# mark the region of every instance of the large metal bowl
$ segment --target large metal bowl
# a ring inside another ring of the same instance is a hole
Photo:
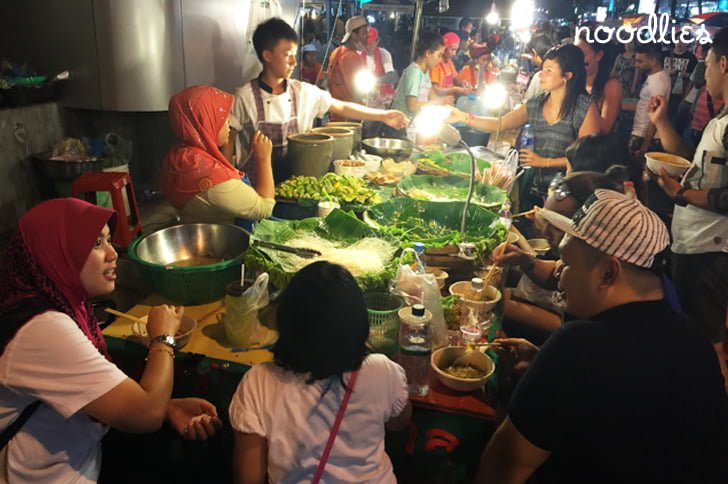
[[[397,139],[393,138],[369,138],[362,141],[362,145],[367,152],[373,154],[385,157],[404,158],[409,157],[412,151],[414,146],[412,142],[408,140]]]
[[[185,224],[169,227],[155,232],[133,242],[129,249],[129,257],[137,264],[144,279],[148,281],[156,292],[169,299],[182,304],[204,304],[220,298],[224,295],[226,284],[240,278],[240,267],[249,242],[247,234],[240,228],[232,225],[218,224]]]

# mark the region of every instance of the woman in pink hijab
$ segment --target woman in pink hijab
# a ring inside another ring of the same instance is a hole
[[[149,313],[147,329],[151,339],[146,366],[139,383],[130,379],[112,363],[103,336],[87,299],[111,293],[115,288],[117,255],[111,244],[117,213],[77,199],[55,199],[37,205],[21,218],[18,233],[9,244],[0,281],[0,424],[1,434],[0,482],[97,482],[101,463],[101,439],[110,427],[133,433],[154,432],[166,418],[187,439],[204,439],[214,434],[219,423],[214,406],[201,399],[171,400],[174,351],[169,340],[177,331],[183,310],[166,305],[154,307]]]
[[[225,157],[219,149],[228,142],[229,130],[228,117],[232,108],[233,96],[210,86],[193,86],[180,91],[169,100],[169,116],[173,132],[182,142],[170,150],[165,157],[160,177],[160,187],[166,198],[179,212],[184,222],[193,223],[234,223],[235,219],[258,220],[271,216],[274,204],[274,184],[271,164],[272,142],[260,132],[255,133],[252,144],[253,154],[257,164],[255,190],[243,181],[245,174],[236,169]]]

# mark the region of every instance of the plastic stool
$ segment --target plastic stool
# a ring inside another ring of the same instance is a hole
[[[76,178],[72,186],[72,197],[83,198],[87,201],[96,204],[97,200],[96,192],[109,192],[114,210],[118,213],[116,230],[113,240],[114,245],[121,247],[126,247],[137,237],[142,234],[142,225],[135,197],[131,178],[128,173],[118,172],[87,172]],[[130,212],[128,215],[123,194],[125,188]]]

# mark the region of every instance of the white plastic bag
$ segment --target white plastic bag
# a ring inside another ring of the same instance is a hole
[[[254,347],[272,344],[278,337],[277,331],[269,329],[261,324],[258,318],[258,311],[269,304],[268,284],[269,278],[268,273],[261,273],[253,285],[248,288],[240,297],[225,296],[225,314],[222,320],[228,340],[235,347]]]
[[[433,347],[437,348],[446,345],[448,340],[447,333],[447,328],[442,307],[440,291],[434,275],[416,273],[408,264],[400,264],[396,275],[390,284],[390,292],[403,298],[407,305],[422,304],[433,314],[431,323],[433,342]]]

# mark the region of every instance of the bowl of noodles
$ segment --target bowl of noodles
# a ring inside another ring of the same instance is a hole
[[[477,350],[472,350],[464,346],[449,346],[435,350],[431,356],[431,367],[442,384],[453,390],[461,392],[470,392],[482,388],[495,371],[495,364],[489,356]],[[475,351],[474,357],[470,357],[469,365],[454,366],[453,362],[459,357],[470,351]]]

